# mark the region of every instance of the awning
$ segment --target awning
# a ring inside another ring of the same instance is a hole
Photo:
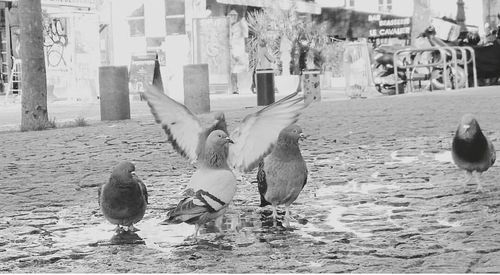
[[[297,12],[306,13],[317,14],[321,14],[321,6],[314,3],[306,2],[302,1],[284,0],[217,0],[218,3],[232,5],[240,5],[258,7],[271,7],[278,4],[281,9],[290,9],[295,1]]]

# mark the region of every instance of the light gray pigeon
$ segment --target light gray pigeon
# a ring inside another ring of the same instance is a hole
[[[280,133],[276,145],[271,153],[260,162],[257,177],[258,185],[261,201],[260,206],[272,205],[274,222],[277,218],[277,206],[285,204],[285,218],[284,216],[285,225],[288,226],[291,219],[289,209],[290,205],[296,200],[306,183],[308,171],[304,160],[301,154],[298,141],[304,138],[301,127],[294,124],[283,129]]]
[[[452,142],[452,157],[456,165],[461,169],[465,170],[468,176],[468,180],[465,182],[465,186],[471,179],[475,170],[475,178],[477,185],[477,190],[482,192],[482,186],[479,178],[482,173],[490,168],[494,163],[496,159],[496,154],[495,149],[492,143],[482,132],[477,121],[472,114],[467,114],[462,117],[459,125]]]
[[[196,239],[200,226],[214,219],[217,227],[220,231],[223,216],[236,191],[236,179],[233,173],[229,168],[227,161],[228,150],[229,144],[234,142],[222,130],[215,130],[210,133],[205,143],[203,155],[199,161],[199,168],[193,175],[190,181],[190,187],[195,194],[182,199],[174,209],[168,212],[166,223],[179,223],[184,222],[195,225],[195,232],[194,236]]]
[[[133,225],[141,220],[144,216],[148,200],[148,195],[146,187],[142,181],[135,175],[135,167],[131,162],[124,161],[115,167],[108,182],[100,186],[98,190],[99,205],[104,216],[110,223],[117,225],[116,232],[118,233],[123,230],[120,226],[126,226],[129,232],[139,231]]]
[[[306,105],[298,103],[304,100],[301,96],[296,98],[297,92],[290,95],[254,113],[247,115],[236,129],[229,136],[233,143],[229,142],[224,116],[219,113],[215,123],[208,127],[202,127],[200,120],[195,116],[183,105],[175,101],[161,92],[155,86],[149,86],[143,95],[147,101],[157,122],[161,124],[175,150],[197,165],[197,170],[188,183],[188,188],[192,190],[187,198],[184,198],[174,210],[170,212],[168,220],[183,221],[196,224],[195,238],[200,225],[221,216],[234,196],[237,181],[233,171],[249,171],[256,167],[260,159],[269,153],[278,136],[280,130],[297,121],[300,112]],[[191,211],[200,211],[196,215],[187,220],[188,214],[195,214]]]

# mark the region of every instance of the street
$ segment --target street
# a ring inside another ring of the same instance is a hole
[[[0,272],[106,272],[175,273],[179,272],[226,273],[335,273],[431,273],[500,272],[500,177],[498,162],[481,176],[485,192],[477,192],[473,181],[464,188],[465,174],[452,163],[450,151],[452,138],[461,116],[466,113],[475,113],[484,133],[500,148],[500,95],[498,86],[464,90],[430,92],[350,100],[325,100],[311,105],[302,114],[298,123],[309,137],[300,145],[309,170],[308,182],[291,209],[295,221],[291,228],[273,227],[269,209],[260,209],[255,170],[244,175],[245,180],[239,183],[234,202],[225,217],[225,236],[217,237],[212,225],[202,230],[198,243],[185,239],[194,232],[194,225],[160,225],[169,209],[181,199],[181,191],[195,169],[172,148],[166,135],[150,114],[132,115],[132,120],[113,122],[91,122],[90,126],[29,132],[1,131],[0,194]],[[122,160],[134,161],[139,176],[149,189],[149,204],[136,236],[123,241],[113,235],[114,226],[105,220],[100,211],[97,199],[97,186],[108,180],[112,168]],[[213,109],[224,110],[231,130],[249,113],[259,108],[235,108],[230,103]],[[212,120],[212,113],[199,116],[205,121]]]

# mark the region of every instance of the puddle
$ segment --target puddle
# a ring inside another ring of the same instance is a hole
[[[393,161],[384,163],[385,165],[404,164],[408,164],[416,161],[419,159],[418,156],[411,156],[401,155],[397,152],[399,151],[395,151],[390,154],[391,159],[395,161]]]
[[[310,217],[312,221],[297,218],[297,222],[291,222],[293,234],[287,234],[288,230],[281,229],[277,230],[272,227],[272,218],[268,215],[257,212],[253,209],[239,210],[232,213],[226,213],[223,226],[225,237],[212,243],[216,245],[223,244],[224,249],[250,246],[264,239],[271,240],[275,238],[282,240],[287,245],[292,245],[297,238],[305,238],[320,242],[330,241],[337,235],[351,234],[361,238],[368,238],[374,235],[371,231],[374,225],[366,228],[360,226],[367,220],[375,219],[378,224],[390,224],[386,208],[382,209],[379,205],[371,205],[365,204],[346,207],[335,204],[338,196],[344,196],[352,191],[370,194],[379,190],[400,188],[396,185],[366,182],[360,184],[353,180],[346,184],[323,186],[317,190],[317,199],[310,203],[313,209],[322,215],[321,220]],[[124,236],[116,235],[114,231],[115,226],[103,219],[93,220],[79,227],[75,227],[70,220],[61,219],[56,226],[63,229],[50,232],[55,247],[70,249],[85,247],[105,246],[116,244],[137,244],[166,253],[171,253],[180,246],[186,245],[186,238],[194,233],[194,225],[182,224],[160,225],[163,219],[151,217],[147,217],[135,226],[141,231]],[[200,230],[200,238],[205,242],[212,242],[215,231],[213,226],[209,225]],[[281,206],[279,216],[283,215],[283,210]],[[238,227],[238,231],[231,231]]]
[[[327,164],[335,164],[337,160],[334,161],[334,160],[328,158],[324,159],[326,158],[319,158],[321,159],[316,158],[314,161],[314,162],[316,165]]]
[[[446,162],[453,163],[453,161],[451,151],[443,151],[445,152],[441,152],[434,155],[434,159],[437,161],[442,162]]]
[[[450,222],[446,220],[437,220],[437,223],[444,226],[451,227],[457,227],[461,226],[461,223],[459,221],[451,222]]]
[[[323,241],[323,233],[329,231],[342,232],[351,233],[355,235],[360,238],[370,238],[373,234],[366,232],[359,231],[348,227],[346,223],[342,221],[342,215],[349,210],[349,208],[336,205],[330,208],[329,211],[330,213],[324,221],[320,223],[308,223],[300,227],[296,232],[303,237],[311,238],[317,241]]]
[[[390,184],[383,184],[368,182],[370,183],[366,183],[358,184],[359,189],[359,192],[367,194],[370,193],[374,193],[372,192],[378,190],[395,189],[399,189],[399,187],[398,185]]]
[[[324,265],[323,263],[319,262],[309,262],[309,265],[308,266],[312,268],[321,267]]]
[[[350,180],[347,184],[332,185],[326,186],[321,187],[316,190],[317,197],[332,196],[341,193],[347,193],[354,192],[367,194],[382,190],[389,189],[399,189],[400,187],[395,184],[384,184],[373,182],[365,182],[361,183],[354,180]]]
[[[356,192],[366,194],[370,194],[378,191],[399,189],[400,186],[393,184],[384,184],[373,182],[369,182],[359,183],[353,180],[346,184],[325,186],[316,190],[317,199],[313,204],[321,209],[319,211],[328,213],[324,221],[315,223],[309,223],[300,227],[299,231],[302,231],[302,236],[308,237],[317,240],[321,240],[322,232],[334,231],[351,233],[360,238],[369,238],[375,234],[371,231],[379,228],[386,228],[399,226],[396,222],[390,219],[393,207],[391,206],[368,203],[346,207],[334,204],[336,196],[342,196],[346,193]],[[365,223],[365,227],[360,226]]]
[[[194,233],[194,226],[186,224],[160,225],[163,220],[157,219],[146,219],[135,225],[140,231],[130,234],[130,233],[116,235],[114,231],[115,226],[107,222],[78,228],[73,228],[62,231],[57,231],[52,233],[55,242],[54,246],[66,247],[66,248],[78,246],[94,245],[99,244],[106,245],[110,245],[117,241],[124,243],[143,243],[147,247],[160,250],[161,251],[168,252],[172,250],[174,245],[182,243],[186,238]],[[65,225],[61,221],[59,225]]]
[[[348,210],[349,210],[349,208],[340,206],[335,206],[330,210],[330,214],[328,216],[325,221],[325,224],[332,227],[337,231],[348,232],[352,233],[361,238],[367,238],[371,236],[373,235],[370,233],[362,232],[354,230],[346,226],[341,220],[342,218],[342,214]]]

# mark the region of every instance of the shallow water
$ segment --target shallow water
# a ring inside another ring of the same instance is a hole
[[[448,162],[453,163],[453,161],[451,151],[444,151],[439,153],[438,153],[434,155],[434,159],[439,162]]]
[[[105,221],[98,224],[58,231],[54,232],[52,240],[55,242],[54,246],[62,248],[69,248],[77,246],[115,245],[126,244],[144,244],[148,247],[165,252],[170,252],[175,244],[179,244],[186,238],[194,233],[194,226],[186,224],[160,225],[163,220],[152,218],[146,219],[135,225],[140,230],[133,233],[128,232],[118,233],[115,232],[115,226]],[[59,222],[59,225],[64,226],[64,222]]]
[[[418,160],[419,159],[418,156],[411,156],[402,154],[397,150],[395,151],[393,151],[390,155],[392,161],[390,162],[385,162],[386,165],[391,165],[403,163],[401,164],[409,164]]]

